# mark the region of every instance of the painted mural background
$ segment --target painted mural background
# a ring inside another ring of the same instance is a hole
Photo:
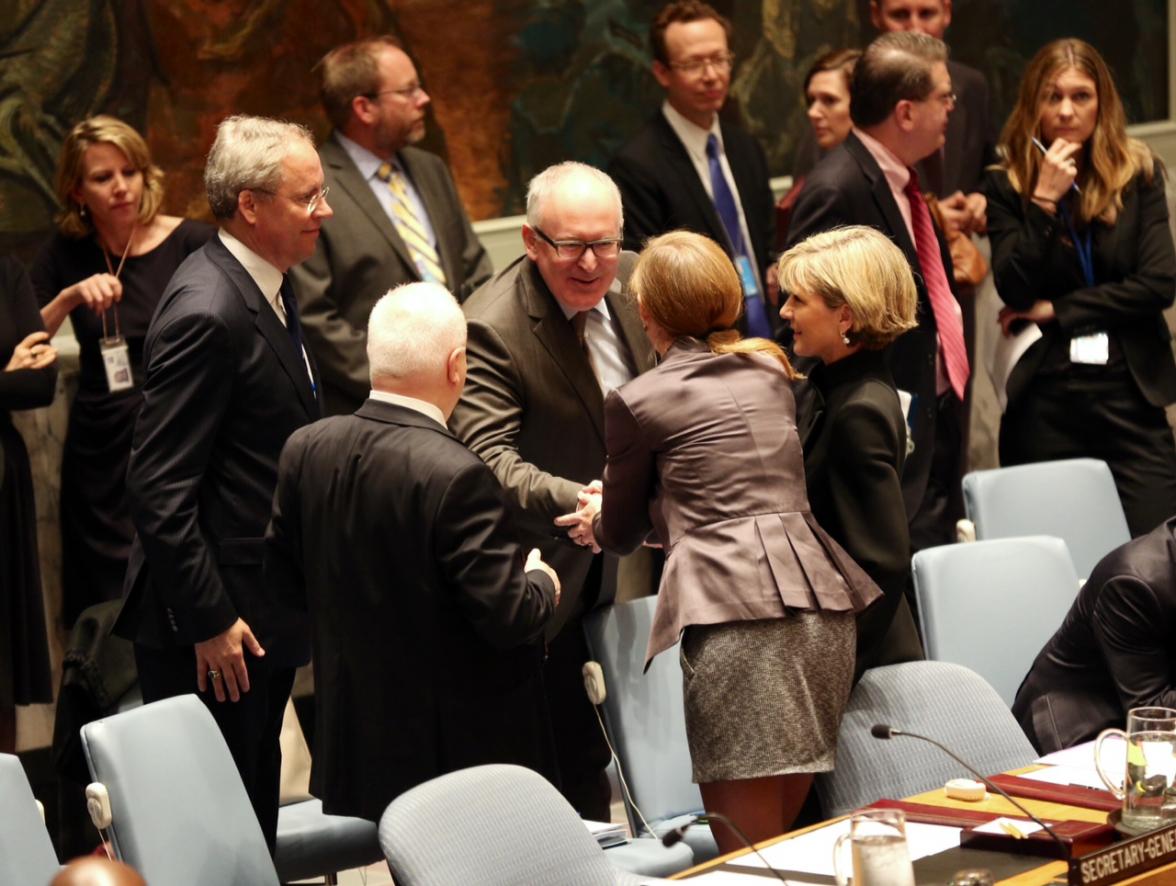
[[[657,107],[661,95],[648,69],[647,28],[659,0],[0,0],[0,250],[26,253],[53,223],[53,166],[62,137],[74,123],[92,113],[112,113],[141,128],[168,177],[168,210],[191,215],[206,213],[199,174],[217,122],[231,112],[285,116],[326,134],[311,68],[326,49],[361,34],[398,33],[414,57],[433,103],[427,147],[448,156],[466,204],[475,220],[520,212],[525,183],[536,171],[560,159],[575,158],[601,166]],[[1012,102],[1022,66],[1037,47],[1056,36],[1075,35],[1094,42],[1112,65],[1132,123],[1167,117],[1167,0],[1086,0],[957,0],[949,39],[955,57],[984,71],[992,87],[994,111],[1001,120]],[[733,19],[736,62],[729,109],[763,142],[774,174],[786,174],[804,125],[799,83],[814,57],[831,48],[864,43],[871,35],[865,0],[719,0],[714,4]]]

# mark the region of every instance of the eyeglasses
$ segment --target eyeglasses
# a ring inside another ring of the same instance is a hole
[[[531,228],[542,241],[552,247],[559,259],[569,261],[578,261],[589,248],[597,258],[613,258],[619,254],[622,242],[621,238],[605,238],[592,241],[570,240],[554,240],[537,227]]]
[[[935,95],[929,96],[925,101],[937,100],[947,108],[953,108],[957,101],[957,93],[951,92],[944,95]]]
[[[321,190],[310,196],[292,197],[262,188],[252,188],[251,190],[266,194],[270,196],[281,196],[290,201],[296,204],[304,205],[308,216],[313,215],[315,211],[326,198],[330,190],[330,186],[325,186]]]
[[[400,88],[382,90],[374,93],[364,94],[367,99],[374,100],[383,95],[390,94],[394,94],[409,100],[416,100],[420,95],[424,94],[424,90],[419,82]]]
[[[708,66],[713,68],[717,73],[725,73],[731,70],[735,54],[728,52],[708,57],[669,63],[669,67],[690,76],[696,76],[703,73]]]

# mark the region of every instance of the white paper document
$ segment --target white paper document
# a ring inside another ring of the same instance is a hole
[[[1107,789],[1096,768],[1094,756],[1094,742],[1087,742],[1070,748],[1048,754],[1038,759],[1038,763],[1047,764],[1047,768],[1028,774],[1022,777],[1054,784],[1077,785],[1103,790]],[[1117,736],[1111,736],[1103,743],[1101,755],[1102,766],[1111,778],[1122,778],[1126,767],[1126,744]]]

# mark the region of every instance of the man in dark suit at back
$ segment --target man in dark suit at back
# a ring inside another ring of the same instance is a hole
[[[919,296],[916,328],[899,337],[887,350],[894,381],[910,398],[908,421],[913,449],[903,470],[903,491],[913,550],[952,541],[956,519],[962,515],[958,477],[963,448],[961,428],[962,406],[970,370],[964,341],[961,308],[951,289],[951,259],[941,235],[933,227],[914,165],[941,148],[954,98],[946,64],[946,47],[938,40],[919,33],[885,33],[870,44],[855,67],[851,93],[851,113],[856,129],[814,167],[795,206],[788,245],[840,225],[869,225],[888,235],[905,253],[914,274]]]
[[[315,254],[291,273],[301,308],[307,342],[322,373],[325,411],[329,414],[350,414],[367,398],[368,376],[364,346],[367,317],[377,299],[396,284],[421,280],[442,283],[462,301],[493,273],[489,258],[473,231],[450,172],[441,158],[412,146],[425,136],[425,113],[429,100],[413,63],[394,37],[381,36],[346,44],[329,52],[318,65],[323,107],[335,128],[319,151],[336,216],[323,229]]]
[[[710,6],[698,0],[675,0],[661,9],[650,30],[654,76],[667,94],[660,112],[613,158],[608,171],[622,193],[625,219],[624,248],[639,252],[646,239],[681,227],[708,236],[724,247],[741,273],[747,309],[741,323],[750,334],[771,337],[774,320],[766,308],[766,294],[773,270],[774,210],[765,155],[753,137],[717,116],[728,96],[733,59],[729,46],[731,23]]]
[[[314,637],[315,680],[319,695],[311,786],[328,813],[361,816],[377,821],[390,801],[418,783],[457,769],[494,762],[525,765],[557,779],[541,673],[543,630],[558,602],[558,578],[533,549],[525,564],[508,522],[500,485],[489,468],[450,434],[445,424],[463,389],[466,375],[466,322],[454,297],[438,284],[404,284],[383,297],[370,314],[367,339],[372,391],[355,415],[330,418],[295,432],[283,450],[269,536],[268,577],[292,604],[309,611]]]
[[[291,431],[319,418],[316,378],[302,342],[297,306],[285,272],[312,253],[321,223],[332,215],[325,198],[322,172],[310,133],[304,127],[263,118],[239,116],[222,121],[206,162],[205,183],[211,209],[221,224],[220,233],[178,267],[162,296],[145,341],[143,403],[135,428],[127,479],[131,515],[136,529],[126,581],[124,604],[114,631],[132,641],[145,702],[197,691],[220,726],[271,849],[276,833],[280,763],[279,733],[296,666],[309,659],[309,636],[303,616],[283,606],[263,581],[264,536],[277,475],[278,456]]]

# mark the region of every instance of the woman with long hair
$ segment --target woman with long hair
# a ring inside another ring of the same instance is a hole
[[[876,585],[814,520],[806,498],[802,452],[795,425],[791,366],[777,344],[761,339],[742,339],[734,327],[744,303],[738,274],[722,249],[704,236],[677,230],[650,240],[629,281],[648,337],[663,361],[607,396],[605,406],[607,460],[602,493],[591,487],[582,493],[582,510],[559,521],[576,541],[620,552],[631,550],[653,535],[665,548],[666,558],[646,660],[680,643],[687,730],[693,770],[707,809],[727,815],[755,841],[784,832],[794,822],[816,773],[832,769],[838,726],[851,687],[855,638],[854,614],[880,596]],[[723,827],[714,828],[721,849],[728,852],[741,845]]]
[[[125,500],[125,478],[133,428],[141,404],[142,345],[158,300],[175,269],[214,233],[211,225],[162,214],[163,172],[153,163],[145,139],[125,122],[109,116],[96,116],[77,124],[65,138],[57,165],[56,190],[62,208],[57,218],[58,229],[43,246],[30,271],[47,332],[54,336],[68,316],[80,349],[79,386],[71,408],[62,468],[61,512],[63,568],[64,620],[68,626],[87,605],[119,598],[133,531]]]
[[[1042,334],[1015,366],[1007,382],[1008,405],[1000,429],[1000,459],[1004,465],[1077,457],[1105,459],[1112,470],[1132,535],[1142,535],[1176,512],[1176,447],[1162,407],[1176,399],[1176,368],[1162,312],[1176,295],[1176,258],[1168,225],[1163,166],[1144,144],[1127,136],[1124,110],[1107,66],[1094,48],[1079,39],[1062,39],[1043,47],[1026,68],[1017,104],[1002,133],[1003,160],[986,180],[994,278],[1003,303],[1000,320],[1005,336],[1034,323]]]

